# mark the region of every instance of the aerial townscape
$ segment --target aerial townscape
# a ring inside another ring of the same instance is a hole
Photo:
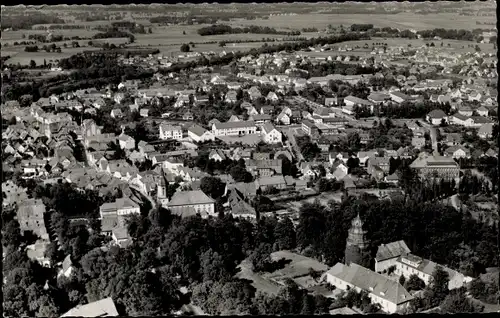
[[[500,313],[500,245],[498,199],[498,95],[496,2],[444,2],[199,4],[2,6],[1,30],[2,206],[3,317],[72,317],[199,315],[264,315],[464,313]]]

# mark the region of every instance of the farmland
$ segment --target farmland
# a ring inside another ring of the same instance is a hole
[[[410,29],[421,30],[437,28],[453,29],[457,28],[471,30],[478,27],[475,21],[479,20],[483,22],[496,22],[495,17],[476,17],[472,20],[470,17],[447,13],[437,14],[420,15],[411,13],[400,13],[396,14],[311,14],[289,15],[271,16],[267,19],[246,20],[242,19],[233,21],[232,24],[236,26],[257,25],[265,27],[283,28],[284,29],[288,28],[295,29],[315,27],[319,29],[325,29],[328,25],[337,26],[348,26],[359,21],[372,24],[376,27],[387,27],[403,29]]]

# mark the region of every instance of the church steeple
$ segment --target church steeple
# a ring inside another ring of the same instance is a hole
[[[345,255],[345,263],[349,264],[353,262],[366,267],[365,261],[364,261],[369,253],[368,249],[369,245],[369,241],[366,236],[367,231],[363,229],[363,222],[360,217],[359,212],[356,217],[351,221],[351,227],[348,232],[347,242],[346,246]]]

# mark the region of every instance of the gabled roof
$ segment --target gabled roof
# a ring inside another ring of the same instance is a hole
[[[380,262],[381,261],[389,259],[398,257],[404,254],[410,253],[411,251],[403,240],[399,240],[401,241],[392,242],[387,244],[383,244],[379,245],[376,255],[375,259]]]
[[[328,271],[327,274],[342,280],[390,302],[398,305],[412,300],[413,298],[403,286],[397,282],[354,263],[347,265],[340,263],[338,263]]]
[[[75,317],[79,316],[84,317],[108,317],[119,316],[115,305],[111,297],[84,305],[80,305],[70,310],[60,317]]]
[[[276,128],[270,123],[266,123],[262,126],[262,130],[263,130],[265,134],[267,134],[274,130]]]
[[[196,124],[192,124],[188,129],[188,131],[193,133],[198,136],[202,136],[207,130],[200,126]]]
[[[186,191],[176,192],[168,204],[168,206],[176,206],[189,205],[206,204],[210,204],[216,202],[212,198],[208,197],[204,192],[200,190],[194,191]]]
[[[444,112],[443,110],[439,109],[435,109],[428,113],[428,117],[437,119],[441,118],[445,118],[447,116]]]

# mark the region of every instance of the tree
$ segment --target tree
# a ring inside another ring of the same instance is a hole
[[[479,45],[476,44],[475,49],[476,52],[481,52],[481,47],[480,49]]]
[[[406,277],[405,279],[404,275],[401,275],[399,279],[399,284],[403,286],[405,285]]]
[[[275,232],[277,249],[282,250],[290,250],[296,248],[296,238],[294,226],[290,218],[285,218],[277,223]]]
[[[438,265],[433,272],[431,282],[430,290],[433,294],[433,303],[437,304],[441,303],[449,293],[448,285],[449,281],[449,274],[442,267]]]
[[[425,288],[425,282],[421,279],[415,274],[411,274],[408,280],[408,281],[405,282],[403,286],[409,291],[416,290],[416,291],[421,290],[424,288]]]
[[[200,189],[214,199],[217,199],[221,197],[224,193],[225,189],[225,185],[219,178],[215,177],[207,176],[208,177],[203,177],[200,182]]]
[[[220,41],[219,43],[219,47],[225,47],[226,46],[226,42],[224,41]]]
[[[484,311],[484,305],[478,303],[473,300],[466,297],[465,290],[461,288],[459,289],[453,290],[450,294],[446,296],[440,307],[443,312],[452,314],[457,313],[478,313]]]
[[[253,179],[252,178],[251,174],[247,171],[244,165],[238,164],[231,167],[229,172],[233,179],[237,182],[249,182]]]
[[[182,44],[180,48],[180,51],[183,52],[188,52],[190,51],[190,47],[189,44]]]
[[[35,61],[33,60],[31,60],[30,63],[30,68],[34,69],[34,67],[35,69],[37,65]]]

